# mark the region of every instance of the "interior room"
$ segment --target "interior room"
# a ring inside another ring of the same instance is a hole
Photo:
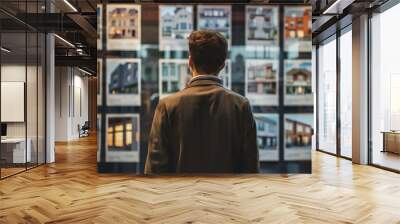
[[[0,165],[2,178],[18,173],[45,163],[45,76],[44,72],[45,60],[45,38],[44,34],[31,27],[27,27],[20,23],[15,23],[12,28],[4,24],[1,28],[1,55],[0,59],[1,69],[1,143],[0,147],[1,153]],[[9,16],[3,12],[0,12],[0,17],[4,20]]]

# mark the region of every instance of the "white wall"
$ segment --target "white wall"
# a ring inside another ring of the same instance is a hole
[[[55,84],[56,88],[55,95],[55,141],[70,141],[79,138],[78,125],[83,125],[85,121],[88,121],[88,78],[84,76],[80,71],[75,68],[69,67],[56,67],[55,76]]]

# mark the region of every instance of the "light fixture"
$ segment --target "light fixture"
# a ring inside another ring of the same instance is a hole
[[[58,39],[62,41],[66,44],[73,48],[75,48],[75,45],[65,39],[60,36],[56,34],[53,35],[58,38]]]
[[[78,71],[79,70],[84,73],[90,76],[94,75],[93,74],[83,69],[78,67]]]
[[[74,12],[78,12],[78,10],[67,0],[63,0],[65,4],[67,4]]]
[[[1,49],[0,47],[1,51],[3,51],[7,53],[10,53],[12,51],[4,47],[1,47]]]

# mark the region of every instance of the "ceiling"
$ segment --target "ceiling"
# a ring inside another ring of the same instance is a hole
[[[374,11],[375,9],[389,1],[390,0],[309,0],[313,8],[313,22],[312,26],[313,44],[317,44],[328,37],[333,35],[338,30],[342,29],[352,23],[352,19],[362,14]]]

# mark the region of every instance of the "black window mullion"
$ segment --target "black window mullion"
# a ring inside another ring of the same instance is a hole
[[[25,97],[24,104],[24,111],[25,131],[25,170],[27,170],[27,158],[28,160],[27,151],[28,146],[27,137],[27,130],[28,132],[27,125],[28,121],[27,116],[27,87],[28,75],[27,77],[28,69],[28,27],[26,23],[25,24],[25,76],[24,95],[24,99]],[[25,21],[27,21],[27,7],[28,1],[26,0],[25,3]]]
[[[284,8],[283,6],[279,6],[279,69],[278,78],[279,76],[278,83],[278,96],[279,101],[278,105],[279,121],[279,160],[280,162],[284,162],[284,148],[285,150],[284,143],[285,135],[284,104],[284,86],[283,82],[284,78],[284,18]]]
[[[314,135],[315,133],[315,144],[316,150],[319,150],[319,45],[316,45],[315,50],[315,64],[316,62],[315,71],[316,76],[315,79],[315,92],[316,96],[315,109],[316,117],[315,115],[316,120],[315,125],[316,125]]]

